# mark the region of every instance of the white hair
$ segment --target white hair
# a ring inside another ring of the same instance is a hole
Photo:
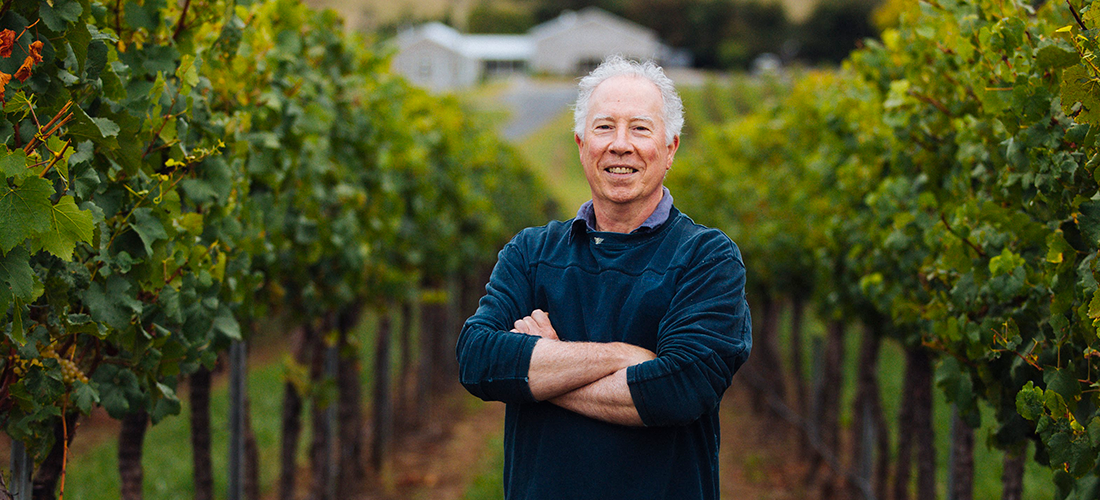
[[[684,122],[682,102],[671,79],[665,74],[661,67],[651,61],[641,63],[626,59],[619,55],[611,55],[589,74],[580,80],[578,97],[574,107],[574,133],[583,139],[585,135],[585,128],[589,107],[589,100],[596,87],[608,79],[618,76],[633,76],[643,78],[653,83],[660,91],[663,102],[663,120],[665,128],[666,144],[671,144],[675,137],[679,137]]]

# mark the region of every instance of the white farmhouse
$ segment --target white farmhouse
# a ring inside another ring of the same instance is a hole
[[[392,62],[394,70],[415,84],[438,92],[469,87],[488,77],[503,74],[530,72],[561,75],[584,74],[610,54],[619,54],[630,59],[645,60],[650,59],[673,65],[679,61],[670,60],[671,51],[660,42],[655,31],[594,7],[590,7],[576,12],[568,11],[556,18],[533,28],[525,35],[483,35],[463,34],[441,23],[428,23],[402,31],[396,40],[398,50]]]
[[[627,58],[639,60],[659,60],[662,52],[661,45],[655,31],[614,15],[595,7],[589,7],[576,12],[568,11],[554,19],[532,28],[528,33],[535,45],[531,66],[534,72],[564,75],[586,73],[600,63],[606,56],[617,53]]]

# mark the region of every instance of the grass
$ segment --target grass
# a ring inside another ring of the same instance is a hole
[[[248,385],[252,414],[252,424],[259,450],[259,476],[262,494],[266,495],[275,489],[280,467],[281,417],[284,382],[284,364],[280,355],[286,352],[287,338],[272,335],[251,342],[278,355],[250,355]],[[148,500],[171,500],[193,496],[193,479],[192,450],[190,442],[190,405],[184,396],[181,414],[169,417],[148,429],[143,449],[144,497]],[[118,498],[120,489],[117,465],[117,437],[111,436],[102,443],[90,448],[69,460],[64,497],[69,500],[114,500]],[[211,393],[211,440],[215,495],[222,498],[227,490],[228,450],[228,391],[223,376],[215,380]],[[369,397],[372,383],[370,375],[374,352],[373,333],[377,318],[367,314],[351,337],[360,346],[359,353],[362,366],[361,380],[364,397]],[[300,461],[306,456],[310,430],[309,410],[302,413],[302,430],[299,447]],[[401,324],[395,320],[394,329]],[[82,439],[79,431],[75,439]]]
[[[498,500],[504,498],[503,479],[503,437],[501,433],[489,438],[487,449],[492,451],[483,455],[480,461],[476,466],[480,472],[474,479],[463,496],[463,500]]]
[[[565,218],[572,217],[580,205],[592,197],[580,163],[576,144],[573,139],[573,123],[572,110],[566,110],[517,145],[531,167],[551,190],[551,194],[561,207],[559,216]]]
[[[1004,453],[989,444],[996,429],[994,410],[986,404],[981,404],[982,426],[975,431],[974,464],[974,498],[978,500],[995,500],[1001,498]],[[897,444],[898,431],[897,426],[905,367],[905,354],[901,344],[887,339],[881,346],[879,365],[879,380],[884,414],[893,446]],[[935,435],[938,493],[939,498],[947,498],[948,470],[950,461],[952,408],[939,388],[933,388],[933,422]],[[848,329],[845,341],[844,382],[842,397],[842,426],[850,425],[852,405],[854,400],[860,337],[858,328],[853,327]],[[1055,489],[1050,469],[1029,459],[1025,469],[1023,498],[1036,499],[1053,498]],[[807,385],[812,381],[812,358],[818,352],[811,339],[824,339],[824,323],[814,318],[807,318],[803,354],[804,372],[807,376]],[[784,361],[788,363],[789,329],[787,325],[788,317],[781,323],[779,344]],[[1029,457],[1035,447],[1029,446]]]
[[[148,429],[144,444],[144,494],[146,499],[176,499],[193,495],[189,405],[185,399],[182,414],[168,418]],[[280,429],[280,413],[283,384],[282,363],[271,363],[250,370],[248,382],[253,414],[253,425],[260,450],[261,484],[268,488],[274,483],[278,469],[277,463]],[[64,498],[72,500],[100,500],[117,499],[120,491],[117,463],[117,439],[112,439],[69,462]],[[215,485],[215,491],[224,492],[227,486],[226,476],[228,456],[228,392],[224,384],[219,384],[211,392],[212,456]]]

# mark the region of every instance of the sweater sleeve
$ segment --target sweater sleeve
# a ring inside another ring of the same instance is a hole
[[[738,249],[729,239],[722,236],[699,249],[678,281],[668,312],[659,325],[657,359],[627,368],[627,382],[635,405],[644,424],[648,426],[672,426],[689,424],[717,407],[735,372],[747,359],[751,346],[751,319],[744,291],[745,281],[745,268]]]
[[[457,343],[456,352],[460,370],[460,383],[472,394],[486,401],[502,401],[507,403],[535,401],[528,386],[528,373],[532,351],[539,337],[510,331],[515,320],[523,317],[531,312],[531,286],[517,241],[518,236],[498,253],[498,260],[477,310],[464,324]]]

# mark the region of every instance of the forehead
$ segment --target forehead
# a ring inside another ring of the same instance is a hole
[[[645,116],[657,120],[661,118],[661,109],[663,105],[663,100],[659,89],[654,83],[644,78],[630,75],[620,75],[601,82],[594,90],[590,99],[589,118],[597,116],[628,114],[632,116]]]

